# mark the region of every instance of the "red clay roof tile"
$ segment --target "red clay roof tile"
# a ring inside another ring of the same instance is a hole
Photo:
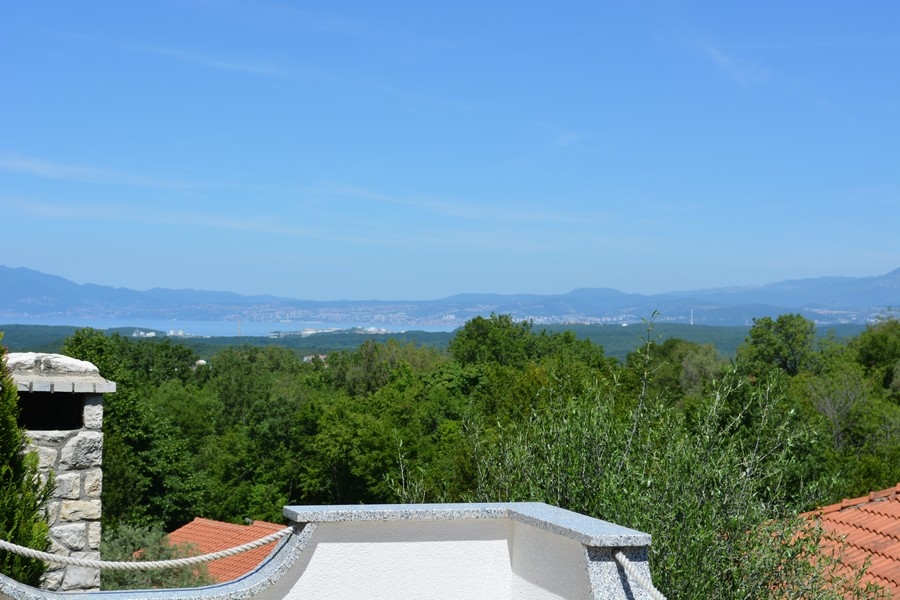
[[[819,519],[826,532],[838,538],[843,537],[847,545],[841,558],[842,562],[849,567],[858,567],[869,561],[868,571],[862,582],[872,581],[885,588],[900,599],[900,484],[891,488],[874,492],[858,498],[847,499],[806,514]],[[823,548],[835,548],[835,542],[827,540],[822,543]]]
[[[198,517],[189,523],[169,534],[169,541],[173,544],[192,544],[201,555],[223,550],[251,542],[281,530],[284,526],[257,520],[249,525],[238,525]],[[209,574],[217,583],[233,580],[247,574],[258,566],[274,548],[277,542],[272,542],[264,546],[235,555],[206,563]]]

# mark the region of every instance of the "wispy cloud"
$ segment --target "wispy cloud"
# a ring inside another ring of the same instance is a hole
[[[592,138],[591,134],[562,128],[548,123],[541,123],[537,125],[550,137],[552,147],[555,149],[561,149],[576,146],[580,146],[583,142]]]
[[[257,216],[229,216],[206,212],[175,210],[169,208],[165,210],[151,209],[146,206],[139,206],[110,203],[74,202],[47,202],[25,201],[20,199],[16,204],[20,211],[35,217],[69,220],[87,221],[100,220],[136,223],[147,225],[168,225],[242,231],[269,234],[296,235],[309,235],[314,233],[314,229],[292,226],[275,217]]]
[[[0,153],[0,171],[29,175],[46,179],[72,181],[169,189],[187,189],[197,187],[196,185],[184,182],[154,178],[128,173],[81,165],[64,164],[39,158],[10,153]]]
[[[366,22],[332,12],[314,11],[288,4],[273,2],[230,0],[216,0],[203,2],[193,2],[193,7],[201,9],[209,17],[237,22],[244,26],[251,26],[268,30],[299,31],[358,37],[372,34],[372,29]]]
[[[291,70],[269,61],[253,59],[243,57],[215,55],[208,53],[189,51],[177,47],[149,44],[143,44],[119,41],[109,38],[72,33],[60,33],[60,37],[71,41],[96,47],[107,48],[157,56],[204,68],[261,76],[282,78],[286,79],[296,76]]]
[[[289,70],[282,67],[268,62],[250,61],[239,59],[227,59],[186,52],[175,48],[151,46],[134,46],[133,49],[142,52],[170,58],[193,65],[220,70],[236,72],[261,76],[283,78],[291,78],[295,75]]]
[[[554,141],[554,146],[561,148],[570,146],[578,142],[589,139],[590,135],[573,132],[559,132]]]
[[[331,182],[323,182],[307,191],[308,195],[323,197],[345,197],[375,203],[406,207],[414,210],[426,212],[439,216],[471,221],[508,223],[513,222],[538,224],[547,223],[582,224],[588,225],[608,222],[607,216],[599,213],[570,212],[558,207],[553,210],[538,209],[521,202],[507,202],[498,204],[451,202],[420,196],[410,198],[393,196],[361,187]]]
[[[370,103],[373,98],[389,99],[413,106],[424,106],[447,110],[471,112],[479,109],[471,104],[451,98],[417,92],[375,77],[347,75],[317,67],[314,63],[290,64],[253,57],[238,56],[232,53],[188,49],[167,45],[127,43],[104,38],[74,34],[64,34],[65,38],[87,44],[160,57],[195,67],[252,76],[274,78],[353,91],[353,97]],[[350,35],[350,31],[365,30],[362,26],[343,21],[338,17],[318,17],[314,15],[309,17],[316,26]],[[278,10],[293,13],[293,8],[274,6]]]
[[[43,222],[112,223],[120,224],[137,235],[157,235],[154,228],[164,228],[168,231],[189,230],[196,236],[202,231],[213,232],[220,231],[268,238],[282,237],[324,244],[337,244],[343,247],[380,248],[409,252],[432,251],[436,249],[470,252],[517,253],[552,252],[560,247],[561,239],[556,231],[542,229],[541,235],[522,235],[529,225],[544,225],[550,220],[568,218],[560,215],[485,210],[477,223],[453,223],[445,219],[440,227],[410,228],[401,223],[382,222],[377,224],[367,219],[352,219],[343,208],[311,219],[307,215],[263,214],[257,209],[252,214],[218,213],[214,210],[185,210],[182,206],[146,201],[137,206],[132,202],[99,202],[69,198],[52,201],[0,194],[0,202],[15,214]],[[376,202],[395,202],[385,196],[355,188],[357,192]],[[528,221],[528,226],[495,228],[493,221],[517,222]],[[567,230],[566,241],[585,235],[586,230]],[[584,224],[585,220],[572,216],[573,224]],[[412,206],[404,201],[399,201],[401,206]]]
[[[750,60],[742,59],[726,53],[718,47],[711,45],[707,45],[703,48],[707,56],[732,80],[742,87],[746,87],[763,83],[770,79],[770,69]]]
[[[334,13],[315,12],[296,7],[280,4],[255,2],[250,5],[244,4],[249,11],[255,15],[266,19],[271,23],[282,26],[286,23],[308,30],[324,33],[348,36],[357,36],[372,35],[373,29],[365,22]],[[246,16],[246,11],[240,11]]]
[[[320,34],[369,41],[375,44],[396,43],[410,49],[451,49],[460,47],[466,40],[455,34],[448,36],[434,30],[423,33],[415,29],[404,30],[396,27],[397,19],[362,19],[333,11],[313,10],[295,4],[271,2],[230,0],[205,3],[210,10],[208,14],[238,22],[243,28],[249,25],[262,30],[300,32],[307,34]]]
[[[10,209],[33,218],[60,221],[127,223],[147,227],[152,226],[183,227],[195,230],[203,229],[240,232],[244,233],[295,237],[328,242],[375,246],[395,246],[404,245],[402,240],[356,235],[343,231],[324,230],[313,226],[298,226],[278,215],[223,215],[208,211],[188,211],[169,208],[163,211],[155,207],[127,204],[80,202],[49,202],[8,196],[2,199]]]
[[[775,50],[811,50],[835,48],[839,49],[862,48],[891,48],[900,47],[900,36],[893,37],[869,38],[818,38],[812,39],[792,38],[788,40],[735,43],[729,43],[727,48],[753,51],[760,50],[768,51]]]
[[[359,97],[370,98],[374,95],[397,100],[410,105],[429,106],[441,109],[469,111],[476,110],[471,105],[451,99],[425,95],[409,91],[386,82],[366,77],[349,77],[322,71],[310,66],[291,68],[270,62],[232,57],[226,58],[186,51],[177,48],[158,46],[127,46],[131,50],[174,60],[186,64],[204,68],[256,76],[298,81],[348,89],[363,92]]]
[[[665,201],[652,203],[650,212],[660,213],[668,215],[693,215],[701,212],[704,208],[701,203],[681,200],[677,202]]]
[[[324,181],[306,191],[313,196],[361,200],[365,202],[403,207],[437,214],[443,216],[448,216],[474,219],[484,215],[475,207],[470,207],[420,198],[407,198],[390,195],[353,185]],[[476,208],[476,212],[472,212],[471,208]]]

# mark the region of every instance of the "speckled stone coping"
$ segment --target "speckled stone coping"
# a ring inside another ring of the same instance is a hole
[[[91,363],[57,354],[29,353],[8,353],[7,358],[7,367],[20,392],[40,392],[88,394],[115,393],[117,384],[100,376],[98,368]]]
[[[356,505],[336,506],[289,506],[284,508],[284,515],[294,523],[294,532],[279,543],[269,556],[255,571],[231,582],[192,589],[111,591],[105,592],[51,592],[30,587],[0,575],[0,600],[67,600],[80,599],[131,600],[138,598],[161,600],[246,600],[263,595],[267,598],[279,598],[280,582],[305,550],[317,527],[316,523],[338,522],[409,521],[484,519],[510,519],[576,540],[588,548],[603,548],[606,554],[619,547],[629,554],[637,552],[632,558],[646,561],[645,551],[651,540],[651,535],[541,503],[492,503],[487,504]],[[600,574],[608,578],[610,584],[622,586],[613,566],[611,574]],[[603,556],[603,560],[611,561],[611,557]]]
[[[283,512],[285,517],[296,523],[322,523],[327,522],[429,520],[491,519],[507,518],[572,539],[590,547],[635,547],[650,546],[651,535],[543,503],[525,503],[404,504],[400,505],[343,505],[321,506],[286,506]]]

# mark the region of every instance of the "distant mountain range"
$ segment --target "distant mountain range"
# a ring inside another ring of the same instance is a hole
[[[710,325],[744,325],[759,317],[798,312],[820,324],[865,323],[889,313],[892,307],[900,309],[900,269],[877,277],[826,277],[785,281],[761,286],[714,289],[646,295],[625,293],[607,288],[585,288],[558,295],[537,295],[461,294],[442,299],[422,301],[313,301],[264,296],[247,296],[226,292],[160,289],[141,291],[90,284],[77,284],[63,278],[28,269],[0,266],[0,323],[83,321],[87,319],[118,320],[164,320],[285,322],[288,330],[291,323],[323,322],[410,330],[422,326],[452,329],[479,315],[508,314],[517,319],[530,319],[539,324],[562,323],[597,323],[626,324],[639,322],[656,311],[660,322],[690,323]]]

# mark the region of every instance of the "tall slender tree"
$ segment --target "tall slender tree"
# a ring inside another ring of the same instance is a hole
[[[0,461],[0,538],[9,542],[44,552],[49,546],[49,527],[46,514],[45,503],[53,486],[52,479],[42,483],[38,471],[38,459],[35,452],[26,452],[26,438],[24,430],[18,424],[19,407],[17,389],[7,369],[5,347],[0,346]],[[0,551],[0,572],[23,583],[37,586],[47,566],[42,561],[23,557],[7,551]]]

